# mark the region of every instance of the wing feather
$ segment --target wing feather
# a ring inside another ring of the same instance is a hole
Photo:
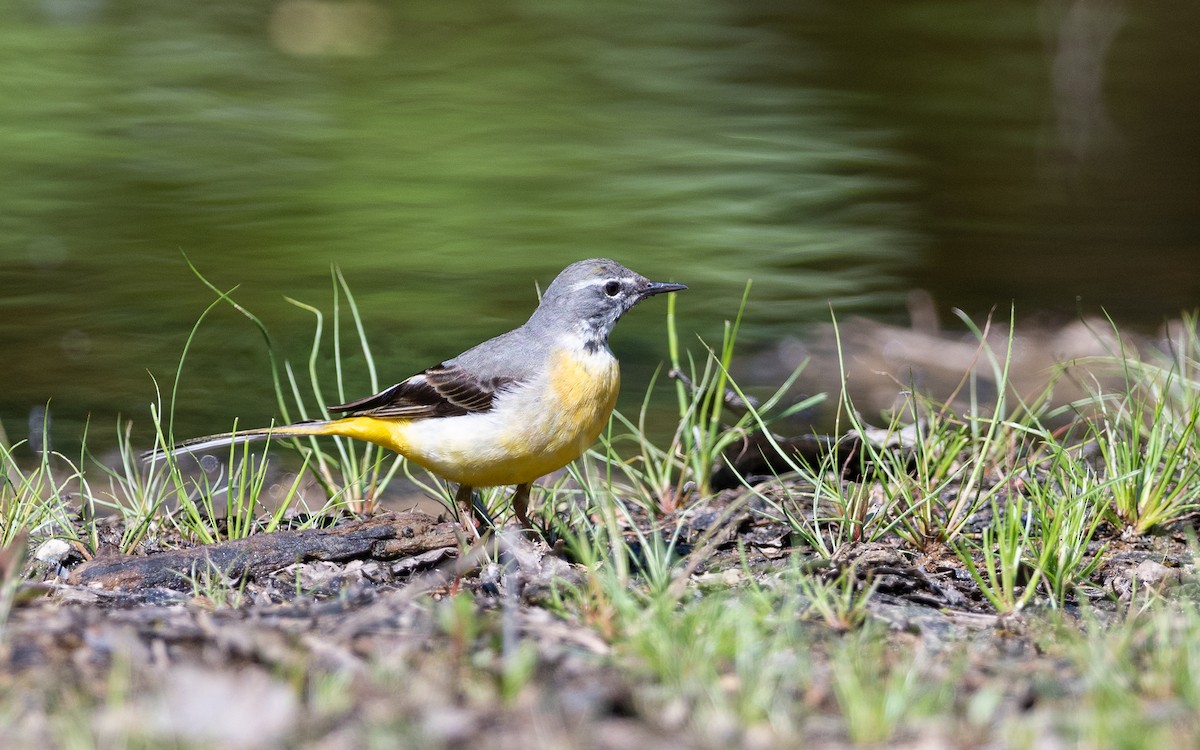
[[[411,377],[376,394],[351,402],[329,407],[329,412],[340,413],[345,417],[360,416],[403,419],[435,418],[486,412],[490,410],[498,393],[516,383],[515,379],[498,377],[482,379],[453,363],[443,363]]]

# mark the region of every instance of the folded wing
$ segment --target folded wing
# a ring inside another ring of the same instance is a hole
[[[345,417],[366,416],[378,418],[415,419],[445,417],[486,412],[492,410],[497,394],[516,383],[514,378],[497,377],[482,379],[454,363],[443,363],[411,377],[376,394],[351,402],[329,407],[330,412]]]

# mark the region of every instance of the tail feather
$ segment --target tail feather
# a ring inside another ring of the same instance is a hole
[[[142,460],[149,461],[168,456],[179,456],[193,454],[207,453],[234,445],[238,445],[273,438],[289,438],[323,434],[328,422],[314,420],[277,427],[261,428],[192,438],[176,443],[168,450],[156,448],[142,454]]]

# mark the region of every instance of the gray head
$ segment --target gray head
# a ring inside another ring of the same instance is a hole
[[[653,282],[610,259],[599,258],[579,261],[565,268],[546,289],[539,306],[529,321],[529,325],[564,331],[578,331],[589,338],[589,344],[603,345],[620,317],[640,301],[653,295],[688,289],[684,284]]]

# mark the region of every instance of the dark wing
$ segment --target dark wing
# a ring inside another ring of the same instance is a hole
[[[489,411],[498,392],[517,381],[510,378],[481,379],[455,364],[444,363],[422,372],[377,394],[347,403],[329,407],[329,411],[347,416],[367,416],[384,418],[415,419],[455,416]]]

